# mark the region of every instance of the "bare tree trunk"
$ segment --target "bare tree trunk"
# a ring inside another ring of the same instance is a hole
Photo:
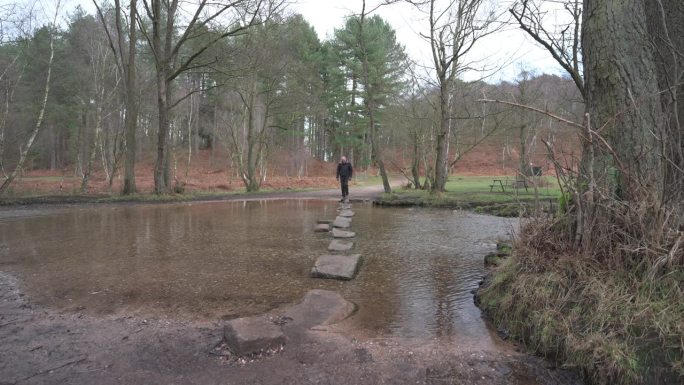
[[[121,75],[124,79],[125,89],[124,101],[125,105],[125,159],[124,180],[122,194],[126,195],[136,193],[135,173],[136,151],[136,136],[138,113],[138,91],[136,65],[137,23],[137,0],[130,0],[129,6],[128,45],[127,56],[124,47],[125,30],[122,24],[122,15],[121,0],[114,0],[115,11],[116,45],[113,35],[107,27],[107,21],[97,1],[93,0],[101,22],[105,29],[112,52],[115,56],[117,66]],[[108,185],[111,187],[118,162],[114,162]]]
[[[189,105],[188,128],[188,132],[187,130],[188,138],[188,153],[186,166],[184,180],[183,184],[187,185],[192,158],[193,150],[192,131],[192,127],[194,122],[193,118],[194,112],[194,108],[193,96],[191,95],[189,99]]]
[[[378,166],[383,184],[384,193],[391,193],[391,189],[385,167],[380,144],[378,142],[378,129],[376,123],[376,107],[373,99],[374,95],[370,81],[368,54],[364,39],[364,25],[366,14],[366,2],[364,0],[361,14],[359,20],[359,36],[358,41],[363,54],[362,61],[363,77],[366,95],[365,98],[365,104],[369,121],[370,147],[371,155],[368,160],[370,165],[373,155],[375,161]]]
[[[126,99],[125,134],[126,150],[125,157],[124,180],[122,193],[125,195],[136,193],[135,170],[136,155],[137,149],[136,137],[138,113],[138,106],[137,95],[138,91],[136,66],[136,47],[137,39],[136,14],[137,0],[130,0],[129,43],[127,62],[123,64],[126,87]],[[119,30],[121,36],[122,29]]]
[[[413,180],[414,188],[419,189],[421,188],[420,173],[420,155],[419,140],[418,136],[415,132],[413,135],[413,145],[412,164],[411,171]]]
[[[446,77],[440,75],[440,125],[436,137],[436,145],[435,170],[435,175],[431,191],[436,192],[444,192],[446,183],[448,178],[448,151],[449,133],[451,121],[450,110],[450,91]]]

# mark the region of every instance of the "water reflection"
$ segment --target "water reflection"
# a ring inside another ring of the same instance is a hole
[[[41,213],[17,210],[0,212],[0,270],[13,272],[23,278],[24,288],[36,300],[47,305],[70,309],[78,308],[95,313],[123,313],[156,314],[192,318],[228,318],[261,313],[277,306],[299,300],[305,291],[314,288],[336,290],[359,305],[359,311],[349,322],[353,328],[370,333],[386,333],[409,337],[446,337],[479,339],[490,335],[469,294],[483,274],[483,255],[490,250],[481,243],[505,237],[515,222],[498,218],[440,210],[374,208],[368,205],[355,205],[356,214],[352,227],[357,233],[355,252],[364,254],[364,265],[356,281],[340,282],[310,279],[308,272],[317,256],[325,252],[330,236],[311,231],[317,219],[335,217],[336,204],[322,201],[290,200],[284,201],[224,202],[179,204],[98,206]]]

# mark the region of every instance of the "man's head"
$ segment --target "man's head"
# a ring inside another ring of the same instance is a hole
[[[341,163],[347,163],[347,159],[346,156],[342,156],[341,159]]]

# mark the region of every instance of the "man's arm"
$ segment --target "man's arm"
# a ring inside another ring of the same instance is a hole
[[[336,174],[336,179],[338,179],[339,181],[341,166],[340,162],[339,164],[338,162]]]

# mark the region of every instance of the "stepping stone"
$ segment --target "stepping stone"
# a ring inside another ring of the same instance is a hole
[[[286,344],[286,338],[280,327],[264,316],[258,316],[256,317],[245,317],[232,320],[224,327],[224,338],[228,346],[233,353],[239,356],[249,355],[272,349],[277,349]]]
[[[314,229],[314,232],[329,232],[330,230],[330,225],[328,224],[317,224]]]
[[[354,216],[354,212],[350,210],[341,210],[338,215],[342,217],[352,217]]]
[[[348,242],[335,239],[329,244],[328,249],[329,251],[338,252],[342,252],[351,250],[353,248],[354,244],[353,242]]]
[[[354,232],[342,230],[337,228],[333,228],[333,237],[336,238],[351,238],[355,237],[355,233]]]
[[[352,205],[350,204],[340,204],[340,205],[337,210],[348,210],[352,208]]]
[[[339,294],[333,291],[315,289],[307,292],[300,303],[291,307],[283,315],[293,320],[283,326],[286,332],[301,329],[301,328],[308,329],[312,327],[330,325],[341,321],[347,318],[355,312],[356,306],[352,303],[346,300]]]
[[[311,272],[311,276],[315,278],[346,280],[351,280],[357,274],[361,260],[361,254],[348,255],[350,256],[338,255],[324,255],[318,258]]]
[[[342,228],[349,228],[351,224],[351,218],[343,217],[337,216],[339,217],[336,217],[332,224],[333,227]]]
[[[318,221],[317,219],[317,224],[331,224],[332,222],[332,220],[326,219],[319,219]]]

